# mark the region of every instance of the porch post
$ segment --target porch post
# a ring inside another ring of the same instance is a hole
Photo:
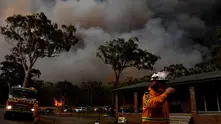
[[[195,87],[194,86],[190,86],[189,89],[190,95],[191,109],[192,114],[193,118],[194,124],[196,124],[196,120],[197,110],[196,100],[195,91]]]
[[[118,93],[116,93],[115,96],[115,108],[116,116],[118,116]]]
[[[138,113],[138,97],[137,92],[134,92],[134,112],[137,113]]]

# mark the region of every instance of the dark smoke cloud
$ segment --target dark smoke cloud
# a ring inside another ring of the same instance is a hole
[[[137,36],[140,40],[139,45],[143,48],[155,54],[160,55],[162,59],[156,64],[156,68],[159,69],[166,65],[179,63],[183,63],[187,67],[191,67],[195,64],[202,61],[202,56],[208,53],[208,49],[199,43],[195,43],[192,38],[202,37],[207,28],[204,21],[200,17],[204,12],[209,10],[214,4],[216,0],[132,0],[108,0],[104,1],[92,0],[21,0],[3,0],[8,6],[0,6],[0,19],[2,20],[13,14],[25,14],[43,11],[52,20],[60,24],[73,24],[77,26],[77,36],[79,36],[82,42],[76,46],[70,52],[62,53],[58,58],[48,58],[40,60],[36,63],[36,67],[40,68],[42,72],[42,79],[53,81],[64,80],[64,79],[72,81],[76,83],[85,80],[104,80],[112,70],[109,66],[105,65],[95,56],[97,47],[107,41],[119,37],[127,38]],[[145,71],[139,72],[130,69],[126,70],[124,75],[140,76],[146,73]],[[5,54],[7,46],[2,39],[1,42],[1,59]]]

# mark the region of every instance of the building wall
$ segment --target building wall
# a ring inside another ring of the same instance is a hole
[[[168,97],[171,98],[168,100],[170,108],[170,112],[175,113],[190,113],[191,111],[190,104],[189,91],[188,87],[176,88],[178,90],[174,93],[176,94],[172,94]],[[134,105],[134,97],[133,95],[134,91],[128,91],[126,92],[119,92],[120,96],[118,100],[119,102],[119,107],[131,105]],[[147,91],[143,90],[139,90],[138,92],[137,90],[138,96],[138,106],[139,112],[142,112],[142,100],[143,94]]]
[[[177,89],[176,93],[171,95],[169,100],[168,100],[170,104],[170,108],[175,105],[176,113],[177,111],[178,110],[182,110],[178,113],[187,113],[191,114],[191,112],[201,111],[205,112],[204,114],[200,113],[195,116],[195,124],[221,124],[221,92],[219,87],[216,86],[220,83],[218,82],[210,82],[209,81],[210,85],[208,85],[208,81],[207,83],[203,83],[197,84],[194,85],[195,89],[196,99],[196,111],[195,109],[191,110],[190,94],[189,87],[191,86],[174,87]],[[141,114],[137,113],[120,113],[119,116],[123,116],[126,117],[129,123],[140,124],[141,122]],[[142,94],[138,96],[139,101],[140,100],[139,104],[141,103],[142,95],[144,92],[142,91],[141,93]],[[132,93],[130,96],[133,97]]]
[[[198,114],[196,117],[196,124],[221,124],[221,115],[213,114]],[[121,116],[127,117],[126,118],[128,122],[128,123],[139,124],[141,123],[141,114],[139,113],[135,114],[137,113],[119,113],[120,117]],[[177,115],[175,114],[171,114],[171,116]]]
[[[205,114],[207,115],[203,114],[198,114],[196,117],[196,124],[221,124],[221,115],[219,114]]]
[[[122,116],[126,118],[128,123],[135,124],[141,124],[141,119],[142,121],[141,117],[142,117],[141,113],[119,113],[119,116]],[[183,119],[184,115],[186,117],[190,117],[191,119],[191,114],[187,113],[171,113],[170,116],[171,121],[177,120],[175,121],[178,123],[186,124],[185,123],[186,121],[184,117]],[[207,124],[209,124],[208,122]]]

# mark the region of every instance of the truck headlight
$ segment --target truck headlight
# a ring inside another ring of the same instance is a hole
[[[32,108],[31,111],[34,111],[34,108]]]
[[[11,108],[12,110],[12,106],[8,105],[7,104],[6,109],[10,110]]]

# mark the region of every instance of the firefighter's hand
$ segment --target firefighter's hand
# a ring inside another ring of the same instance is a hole
[[[167,88],[165,92],[168,92],[166,93],[170,94],[175,92],[175,89],[171,87],[170,87],[168,88]]]

